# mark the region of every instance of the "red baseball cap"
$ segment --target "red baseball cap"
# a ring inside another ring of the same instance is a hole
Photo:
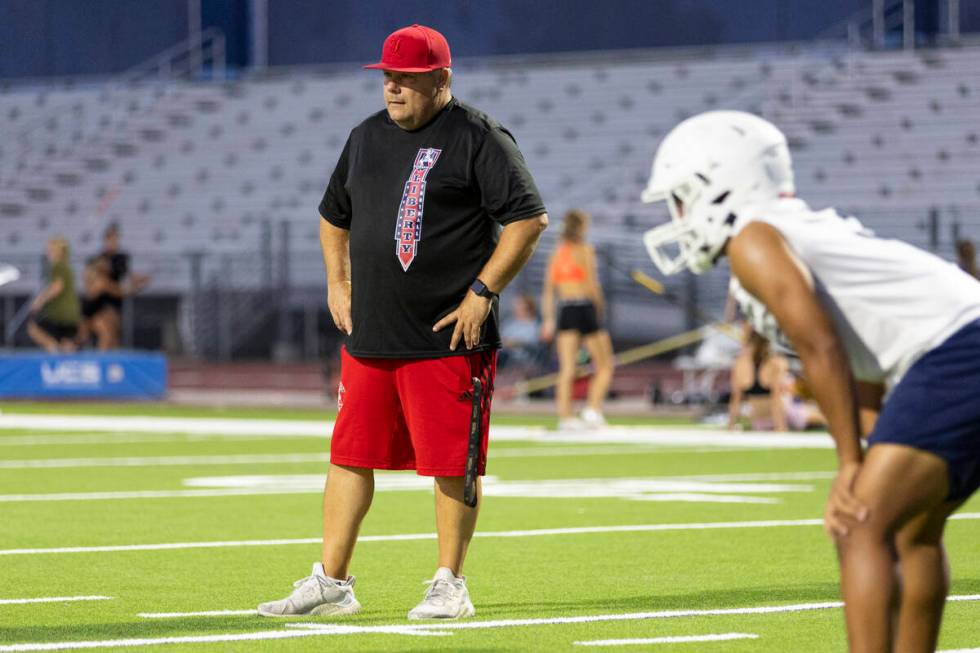
[[[396,31],[389,35],[384,42],[381,62],[362,66],[367,69],[379,69],[400,72],[426,72],[451,66],[451,57],[448,43],[443,35],[434,29],[421,25],[416,24]]]

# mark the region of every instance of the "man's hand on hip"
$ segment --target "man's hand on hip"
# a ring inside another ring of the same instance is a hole
[[[455,351],[462,337],[467,350],[479,344],[481,327],[491,310],[491,299],[476,295],[473,291],[467,291],[466,295],[461,303],[451,312],[434,325],[433,331],[437,332],[449,325],[455,323],[455,325],[450,344],[450,350]]]
[[[328,287],[328,305],[332,318],[338,329],[349,335],[352,331],[351,304],[351,284],[348,280],[343,282],[331,283]]]

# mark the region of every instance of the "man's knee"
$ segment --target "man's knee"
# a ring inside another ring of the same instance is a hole
[[[461,476],[436,476],[434,480],[435,485],[442,495],[453,497],[457,495],[462,496],[464,485],[465,487],[465,477]]]
[[[869,511],[869,518],[862,522],[853,522],[848,525],[848,531],[846,535],[835,537],[835,543],[839,558],[843,561],[852,556],[858,556],[871,551],[879,551],[883,548],[887,549],[893,559],[897,560],[898,556],[895,543],[895,531],[891,524],[880,518],[880,513],[877,519],[873,507]]]

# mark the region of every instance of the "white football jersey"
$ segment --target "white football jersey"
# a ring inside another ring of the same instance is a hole
[[[849,356],[853,373],[858,380],[884,383],[891,389],[917,359],[973,320],[980,318],[980,282],[950,263],[899,240],[877,238],[854,218],[842,218],[833,208],[814,212],[800,199],[781,199],[742,211],[735,226],[735,234],[752,221],[763,221],[776,228],[813,276],[818,295],[828,309]],[[781,339],[772,317],[761,303],[739,286],[733,275],[732,291],[742,310],[763,335],[777,341]]]

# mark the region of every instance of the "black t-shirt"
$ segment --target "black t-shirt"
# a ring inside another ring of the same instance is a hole
[[[103,251],[100,255],[107,263],[107,271],[109,276],[114,282],[119,283],[128,274],[129,266],[129,255],[124,252],[115,252]]]
[[[114,252],[104,251],[98,256],[106,262],[106,272],[109,278],[115,283],[119,284],[128,275],[130,258],[127,253],[118,251]],[[122,306],[122,299],[114,294],[104,293],[98,298],[102,303],[111,305],[120,310]]]
[[[397,126],[384,110],[368,118],[351,132],[319,208],[321,216],[335,226],[350,230],[353,329],[345,346],[352,355],[369,357],[424,358],[448,356],[452,325],[435,334],[431,327],[460,303],[493,251],[502,225],[545,213],[539,193],[511,134],[486,115],[454,99],[432,120],[419,130],[407,131]],[[496,301],[483,327],[479,346],[470,351],[459,345],[456,354],[500,347]]]

